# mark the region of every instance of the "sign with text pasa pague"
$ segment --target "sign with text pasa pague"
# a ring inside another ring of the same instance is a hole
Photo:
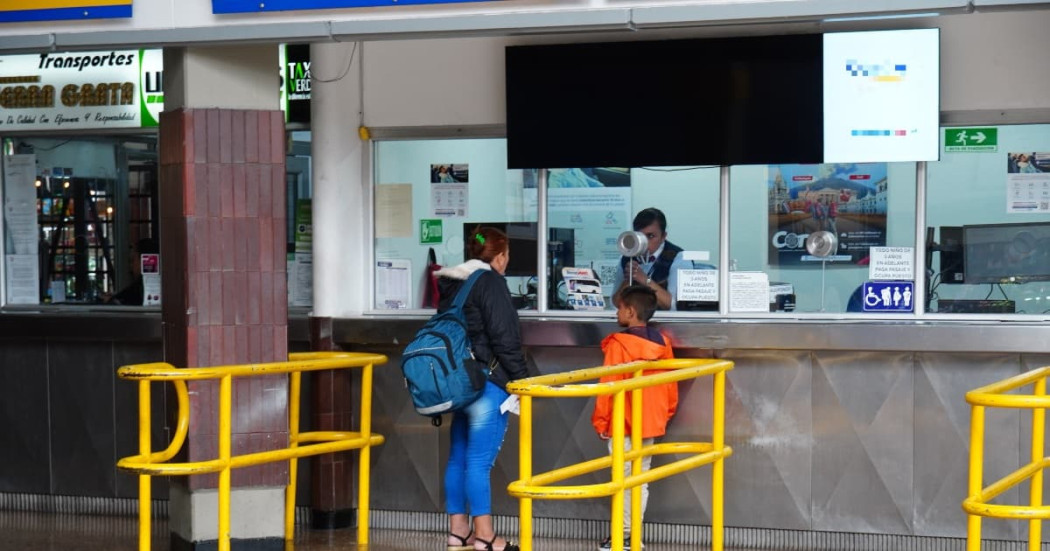
[[[246,13],[281,11],[329,9],[370,7],[383,6],[396,6],[428,4],[449,4],[488,1],[492,0],[270,0],[263,2],[256,0],[212,0],[213,14]]]
[[[132,14],[132,0],[4,0],[0,5],[0,23],[7,22],[47,21],[87,19],[122,18],[130,18]]]
[[[0,57],[0,132],[16,130],[58,130],[155,127],[163,110],[163,57],[161,49],[147,50],[115,50],[91,52],[44,53]]]

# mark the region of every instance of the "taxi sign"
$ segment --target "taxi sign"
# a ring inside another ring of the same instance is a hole
[[[863,284],[862,294],[863,312],[912,312],[914,308],[914,283],[910,281],[868,281]]]

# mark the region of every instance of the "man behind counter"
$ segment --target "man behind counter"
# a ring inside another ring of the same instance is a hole
[[[634,230],[643,233],[648,241],[647,257],[644,262],[631,262],[628,257],[622,257],[620,262],[621,268],[613,283],[613,304],[617,302],[616,298],[629,281],[638,284],[647,286],[655,291],[658,308],[665,310],[672,309],[677,288],[677,270],[694,268],[693,263],[684,259],[682,253],[683,249],[666,240],[666,230],[667,222],[664,213],[659,209],[650,207],[639,211],[632,221]]]

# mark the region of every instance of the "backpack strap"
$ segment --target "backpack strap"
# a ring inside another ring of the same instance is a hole
[[[451,307],[454,309],[460,309],[463,307],[474,284],[480,277],[485,270],[479,269],[473,272],[459,289]]]

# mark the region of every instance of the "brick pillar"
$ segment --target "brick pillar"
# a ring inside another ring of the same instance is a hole
[[[181,367],[214,366],[287,360],[287,292],[285,248],[285,144],[283,115],[280,111],[182,108],[161,113],[160,154],[161,237],[165,361]],[[287,447],[287,376],[233,379],[233,455]],[[186,447],[190,462],[217,457],[218,381],[190,382],[190,426]],[[288,477],[286,461],[232,471],[233,489],[285,486]],[[217,486],[217,475],[191,476],[178,499],[190,499],[189,510],[194,510],[194,495]],[[195,548],[200,541],[215,540],[216,527],[208,528],[209,519],[191,520],[191,535],[174,533]],[[281,516],[283,507],[268,506],[257,524],[264,525]],[[232,518],[248,513],[234,495]],[[253,534],[233,534],[232,538],[253,539]]]
[[[355,500],[353,489],[353,477],[356,454],[352,451],[321,455],[314,458],[311,474],[311,527],[315,529],[333,529],[350,527],[354,524]],[[350,431],[352,426],[351,370],[313,372],[313,408],[312,423],[313,430],[330,431]],[[320,351],[339,350],[332,338],[332,318],[310,317],[311,350]]]

